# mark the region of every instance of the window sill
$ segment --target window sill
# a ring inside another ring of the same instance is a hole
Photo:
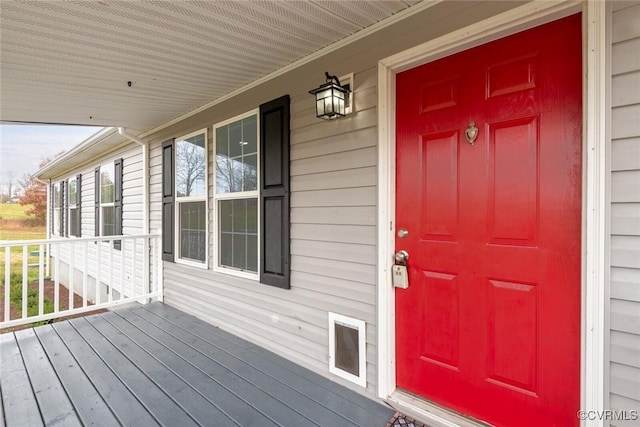
[[[178,264],[184,265],[201,269],[205,270],[209,269],[206,262],[202,263],[193,261],[190,261],[185,259],[175,258],[175,263]]]
[[[245,279],[251,280],[256,282],[260,279],[257,273],[247,272],[230,268],[220,267],[221,266],[216,266],[212,269],[216,272],[222,275],[238,277]]]

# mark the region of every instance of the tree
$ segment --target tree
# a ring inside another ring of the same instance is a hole
[[[47,182],[37,178],[32,174],[25,174],[23,178],[19,182],[22,192],[20,199],[20,204],[24,206],[28,205],[32,207],[24,212],[29,216],[31,216],[35,222],[42,224],[46,222],[47,214]],[[57,155],[43,159],[39,164],[39,169],[41,169],[50,162],[64,153],[60,151]]]

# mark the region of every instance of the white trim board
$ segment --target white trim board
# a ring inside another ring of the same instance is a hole
[[[605,380],[604,376],[605,356],[604,342],[606,258],[606,144],[607,105],[605,89],[607,80],[606,55],[606,2],[580,1],[552,2],[537,0],[381,60],[378,64],[378,138],[379,142],[378,165],[378,320],[378,397],[387,400],[396,389],[395,332],[395,304],[390,271],[394,250],[395,193],[395,75],[400,72],[517,32],[579,12],[583,13],[583,145],[582,264],[581,409],[597,411],[605,410]],[[592,420],[581,423],[586,426],[602,426],[604,421]],[[425,421],[442,422],[442,418],[434,414]]]

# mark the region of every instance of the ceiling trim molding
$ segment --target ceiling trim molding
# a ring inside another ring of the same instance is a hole
[[[141,134],[138,138],[144,139],[162,130],[241,94],[260,85],[276,78],[300,67],[374,33],[443,2],[444,0],[423,0],[419,3],[411,6],[389,17],[321,49],[296,61],[247,84],[200,107]]]

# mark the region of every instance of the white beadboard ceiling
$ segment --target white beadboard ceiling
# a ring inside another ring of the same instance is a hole
[[[63,1],[57,0],[29,1],[0,0],[0,120],[4,122],[23,122],[117,126],[146,131],[191,111],[340,40],[388,18],[419,2],[414,0],[375,1],[371,0],[255,1],[231,0],[178,1],[98,0]]]

